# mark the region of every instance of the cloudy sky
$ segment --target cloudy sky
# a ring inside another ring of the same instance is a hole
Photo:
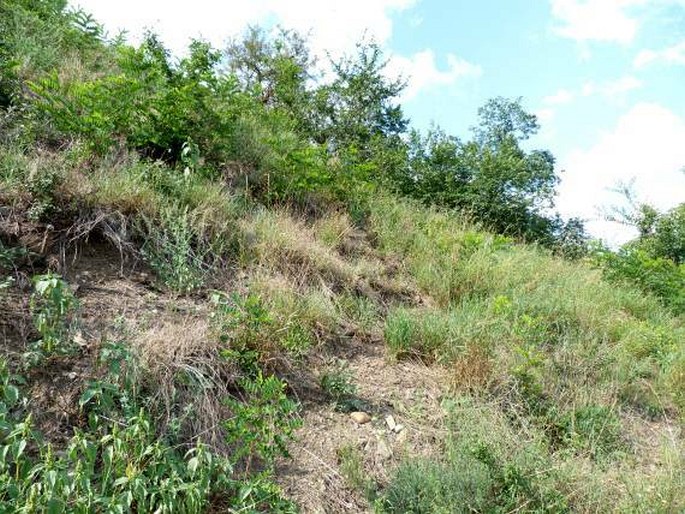
[[[389,69],[410,78],[402,102],[415,127],[427,128],[433,121],[455,135],[466,136],[479,106],[492,96],[523,96],[526,107],[538,115],[543,128],[533,145],[551,150],[557,157],[562,180],[556,205],[564,215],[585,217],[592,233],[616,244],[631,235],[626,229],[602,220],[601,209],[621,201],[611,189],[621,182],[632,182],[639,197],[666,210],[685,199],[685,0],[389,0],[243,0],[117,0],[72,0],[103,22],[111,34],[125,28],[133,41],[147,28],[155,30],[175,53],[181,54],[189,38],[202,37],[221,47],[228,38],[240,34],[249,23],[269,27],[278,24],[309,34],[311,45],[318,54],[348,52],[361,37],[372,38],[382,44],[391,60]]]

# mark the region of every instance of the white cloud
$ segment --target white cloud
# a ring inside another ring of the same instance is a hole
[[[590,219],[588,227],[595,236],[601,237],[614,244],[624,242],[634,235],[630,230],[617,224],[603,221],[599,209],[620,203],[621,198],[609,190],[619,183],[635,180],[634,186],[640,200],[652,203],[662,209],[667,209],[683,202],[685,190],[685,174],[681,170],[685,164],[685,119],[658,104],[648,103],[638,103],[620,118],[613,130],[602,135],[593,147],[586,149],[576,149],[561,160],[563,172],[559,193],[558,206],[561,212],[568,216],[579,216]]]
[[[554,94],[547,96],[542,99],[542,107],[535,113],[544,126],[548,126],[556,116],[556,112],[561,106],[566,105],[580,98],[584,98],[596,95],[600,95],[608,101],[614,103],[620,103],[626,100],[626,93],[639,88],[643,85],[640,80],[632,76],[628,75],[617,79],[598,83],[591,81],[585,82],[578,90],[560,89]],[[546,135],[547,139],[551,139],[551,132]]]
[[[542,108],[534,112],[534,113],[538,119],[542,124],[550,122],[555,117],[556,113],[555,109],[549,108]]]
[[[242,1],[196,0],[191,3],[179,0],[120,0],[116,2],[107,2],[100,0],[71,0],[72,4],[81,6],[112,31],[125,28],[136,41],[146,28],[153,29],[173,52],[182,54],[190,38],[201,36],[220,48],[227,38],[241,33],[248,24],[269,20],[310,35],[312,48],[321,55],[325,50],[337,54],[348,50],[365,35],[381,44],[387,43],[392,33],[392,14],[405,10],[412,6],[416,0],[353,0],[332,3],[315,0],[258,0]]]
[[[190,5],[184,1],[176,0],[166,1],[162,0],[105,2],[101,0],[72,0],[72,4],[81,6],[113,32],[126,27],[133,41],[138,40],[146,28],[153,29],[175,54],[182,54],[191,38],[200,36],[221,48],[227,39],[240,34],[248,25],[268,21],[308,35],[310,46],[314,53],[325,61],[327,52],[334,57],[354,50],[354,45],[361,40],[372,40],[386,48],[393,29],[392,15],[409,9],[418,0],[349,0],[345,2],[325,2],[318,0],[262,0],[223,2],[216,0],[196,0]],[[478,77],[481,73],[480,67],[451,54],[447,55],[447,68],[439,69],[433,50],[424,50],[409,57],[387,54],[391,56],[388,71],[389,76],[402,75],[408,79],[408,86],[403,95],[404,100],[411,98],[424,88],[453,85],[461,77]],[[415,15],[409,21],[413,24],[419,24],[422,20]]]
[[[646,4],[650,1],[648,0],[551,0],[552,14],[561,23],[555,27],[555,31],[561,36],[579,41],[598,41],[628,43],[634,39],[639,26],[639,21],[633,14],[632,8]]]
[[[685,65],[685,40],[675,45],[658,51],[652,50],[644,50],[638,53],[633,62],[634,67],[639,69],[655,62],[661,62],[666,64]]]
[[[554,94],[543,98],[543,103],[547,105],[561,105],[566,104],[570,102],[575,98],[575,94],[570,91],[566,89],[561,89]]]
[[[584,83],[581,92],[581,96],[587,96],[600,95],[610,100],[614,100],[624,94],[642,87],[642,81],[631,75],[626,75],[615,80],[611,80],[604,82],[597,83],[592,81]]]
[[[482,73],[481,67],[452,54],[447,55],[447,67],[443,70],[438,68],[433,50],[423,50],[410,57],[398,56],[391,57],[388,67],[388,71],[391,76],[400,75],[408,79],[408,84],[403,94],[402,100],[407,101],[414,97],[422,90],[438,86],[444,87],[453,85],[463,78],[478,78]]]

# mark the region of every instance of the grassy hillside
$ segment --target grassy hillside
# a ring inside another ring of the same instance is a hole
[[[320,508],[332,512],[682,512],[685,508],[685,448],[682,435],[685,404],[685,322],[650,295],[624,284],[608,283],[588,259],[566,260],[558,251],[485,229],[477,211],[430,206],[400,195],[383,174],[396,160],[391,135],[381,134],[343,146],[344,137],[306,135],[299,86],[286,81],[291,60],[277,61],[281,87],[274,101],[213,70],[219,57],[202,45],[176,66],[152,39],[137,49],[105,38],[100,28],[82,13],[68,13],[59,2],[16,2],[2,5],[3,63],[0,163],[0,510],[27,512],[313,512]],[[367,412],[370,422],[353,421],[350,412]],[[538,214],[523,210],[528,223]]]

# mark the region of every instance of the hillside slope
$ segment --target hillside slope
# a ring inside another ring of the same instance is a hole
[[[544,151],[524,152],[513,132],[496,125],[461,147],[456,139],[432,134],[424,156],[411,156],[402,110],[391,101],[402,88],[384,79],[378,47],[364,49],[359,62],[345,61],[334,84],[308,90],[307,57],[292,33],[249,57],[269,71],[258,84],[239,69],[223,73],[226,55],[196,41],[185,58],[174,60],[152,34],[138,48],[107,37],[95,20],[57,0],[12,0],[0,4],[0,249],[0,512],[30,512],[658,512],[685,511],[685,346],[685,320],[639,289],[607,282],[582,252],[562,252],[559,220],[542,216],[540,208],[554,193],[553,157]],[[517,104],[499,99],[486,108],[517,118],[531,132],[537,122]]]
[[[5,179],[2,233],[5,249],[32,248],[15,254],[11,275],[18,279],[3,292],[3,351],[15,364],[40,336],[32,321],[30,276],[51,268],[62,275],[78,300],[68,338],[76,342],[65,355],[46,355],[39,368],[27,368],[27,408],[47,438],[59,446],[72,429],[83,425],[86,411],[78,402],[93,380],[103,380],[102,354],[112,343],[127,348],[135,362],[134,389],[154,415],[155,431],[173,431],[187,442],[198,437],[230,456],[235,449],[221,422],[236,412],[224,403],[224,397],[250,399],[238,388],[253,366],[281,377],[300,407],[295,416],[304,422],[289,445],[294,460],[278,460],[272,476],[305,511],[360,511],[371,507],[392,512],[423,512],[528,508],[544,511],[680,511],[683,506],[683,450],[680,424],[683,395],[683,321],[672,317],[654,300],[634,291],[605,284],[595,270],[475,229],[455,216],[382,195],[369,202],[361,226],[337,209],[310,217],[244,202],[223,186],[202,184],[204,195],[193,197],[199,184],[185,183],[186,206],[159,231],[159,241],[127,239],[126,228],[162,206],[138,175],[129,175],[140,163],[83,175],[82,166],[63,166],[62,188],[53,199],[63,213],[78,204],[77,214],[48,224],[28,221],[20,190],[21,177],[56,157],[45,154],[20,158],[4,153],[3,163],[14,162],[12,181]],[[217,232],[231,253],[216,254],[211,269],[193,269],[185,257],[183,230]],[[372,415],[371,423],[358,426],[347,413],[359,409]],[[181,295],[168,287],[200,279],[203,285]],[[160,247],[162,263],[144,258],[149,249]],[[239,468],[261,465],[244,456],[235,461]],[[405,427],[397,433],[388,426],[386,416]]]

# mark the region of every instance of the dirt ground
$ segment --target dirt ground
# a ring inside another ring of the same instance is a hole
[[[303,425],[290,449],[292,459],[282,461],[277,471],[277,479],[289,497],[294,498],[304,513],[353,513],[370,511],[368,502],[360,491],[351,484],[341,469],[341,449],[351,449],[360,456],[364,475],[380,486],[387,483],[390,474],[403,457],[429,456],[439,449],[443,434],[434,428],[441,426],[439,419],[442,415],[440,403],[446,381],[442,370],[429,367],[419,362],[392,362],[380,340],[363,343],[350,341],[335,349],[335,357],[346,359],[360,400],[367,405],[366,410],[372,419],[369,423],[357,424],[348,413],[336,412],[329,402],[304,400],[301,414]],[[388,421],[396,426],[394,430],[389,426]]]

